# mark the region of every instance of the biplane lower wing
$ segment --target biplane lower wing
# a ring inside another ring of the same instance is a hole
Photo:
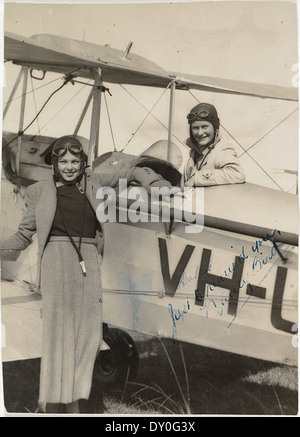
[[[259,238],[263,238],[272,239],[277,242],[286,243],[297,246],[298,244],[298,221],[299,217],[298,204],[298,197],[292,194],[246,182],[247,183],[241,184],[208,187],[204,189],[204,221],[205,225],[210,227],[242,234]],[[193,195],[196,196],[196,189]]]
[[[1,315],[2,325],[2,350],[1,354],[3,362],[39,358],[41,355],[42,333],[42,307],[41,296],[35,292],[31,292],[27,286],[20,281],[3,281],[1,283],[1,303],[2,311]]]

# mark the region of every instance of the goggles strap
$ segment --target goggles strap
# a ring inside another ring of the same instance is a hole
[[[83,234],[83,230],[85,218],[86,204],[86,175],[84,172],[85,179],[85,183],[83,195],[83,206],[82,217],[81,228],[78,248],[73,238],[70,233],[66,223],[62,208],[62,206],[59,197],[57,197],[57,200],[58,206],[64,227],[69,238],[71,243],[76,251],[77,252],[82,273],[85,276],[87,276],[84,259],[81,253],[81,246]]]

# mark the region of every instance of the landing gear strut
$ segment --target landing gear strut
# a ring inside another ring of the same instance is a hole
[[[101,384],[110,385],[118,385],[135,379],[138,373],[139,361],[138,351],[135,343],[131,336],[126,332],[117,328],[110,328],[105,324],[103,324],[103,340],[108,345],[109,349],[100,352],[95,362],[94,370],[95,380]]]

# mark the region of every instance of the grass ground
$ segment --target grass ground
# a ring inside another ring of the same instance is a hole
[[[298,411],[298,377],[297,368],[258,360],[179,342],[175,343],[169,340],[158,340],[153,339],[138,344],[141,359],[137,378],[133,381],[123,383],[117,386],[107,386],[105,391],[94,382],[90,400],[84,407],[86,413],[100,413],[103,394],[106,414],[122,415],[126,414],[137,415],[158,414],[233,415],[296,415]],[[3,364],[3,371],[5,404],[8,412],[19,412],[34,411],[37,403],[40,359]]]
[[[127,405],[137,407],[146,412],[150,408],[166,414],[179,414],[183,413],[200,414],[287,415],[297,414],[298,406],[297,368],[262,361],[184,343],[175,343],[164,340],[163,343],[158,342],[150,349],[156,353],[141,361],[139,376],[137,380],[127,385],[122,392],[122,402],[126,401]],[[115,399],[120,399],[121,391],[115,393]]]

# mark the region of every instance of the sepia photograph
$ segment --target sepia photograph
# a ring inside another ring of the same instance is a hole
[[[299,219],[298,174],[299,113],[298,108],[298,1],[222,1],[129,2],[42,2],[2,1],[1,65],[2,134],[0,250],[1,260],[1,359],[0,416],[5,417],[100,417],[103,431],[126,431],[135,434],[143,431],[200,431],[198,417],[236,416],[289,417],[299,416],[298,371],[298,250]]]

